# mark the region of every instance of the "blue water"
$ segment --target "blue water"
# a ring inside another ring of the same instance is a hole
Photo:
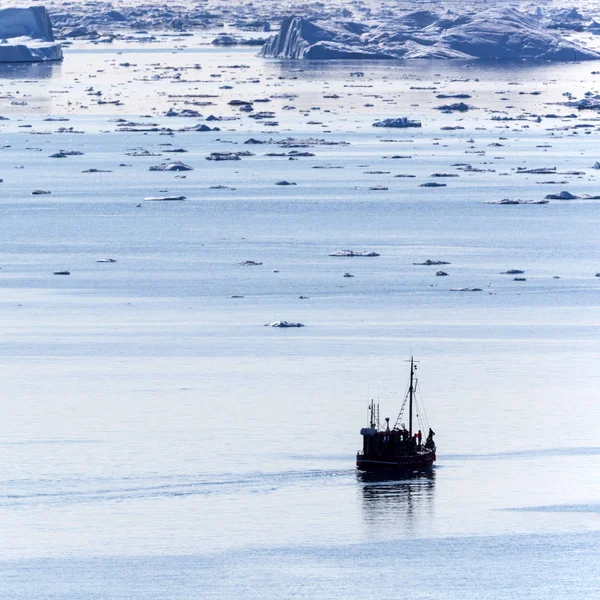
[[[350,598],[411,596],[415,598],[596,598],[600,518],[598,372],[600,312],[597,249],[599,203],[591,200],[555,201],[545,205],[498,206],[486,202],[510,198],[534,201],[565,189],[577,194],[599,194],[596,117],[491,122],[492,114],[571,113],[559,104],[566,81],[577,96],[589,88],[589,65],[498,67],[459,64],[373,65],[362,80],[348,77],[358,66],[263,63],[248,50],[115,47],[122,55],[81,45],[59,67],[6,73],[0,123],[0,328],[0,449],[0,598]],[[366,482],[355,474],[354,461],[370,398],[394,421],[406,391],[406,357],[419,359],[419,424],[437,431],[438,463],[430,478]],[[269,128],[246,117],[221,123],[222,132],[161,134],[117,132],[116,117],[179,128],[198,121],[163,117],[168,108],[185,106],[168,95],[216,94],[205,114],[238,115],[227,103],[231,98],[297,94],[260,107],[276,111],[280,126]],[[289,136],[348,143],[301,148],[316,155],[295,161],[263,155],[284,150],[275,142]],[[434,93],[469,90],[477,108],[464,115],[440,115]],[[151,80],[166,62],[181,66],[202,62],[201,81]],[[375,118],[410,112],[424,127],[407,132],[372,129]],[[183,177],[147,170],[164,159],[180,159],[195,168]],[[209,152],[249,150],[256,154],[231,163],[205,161]],[[123,100],[125,106],[97,105],[85,90],[91,85]],[[347,259],[328,256],[340,249],[376,250],[380,257]],[[418,187],[439,172],[456,174],[443,189]],[[521,167],[557,167],[559,174],[540,176],[515,173]],[[263,326],[279,319],[304,322],[305,328],[282,330]],[[144,196],[187,195],[185,202],[145,202]],[[160,158],[127,156],[136,147],[163,154]],[[60,148],[85,152],[80,156],[50,159]],[[443,267],[414,265],[428,258],[450,262]],[[242,71],[218,67],[243,61],[251,67]],[[501,272],[524,269],[524,283]],[[590,122],[589,136],[568,127]],[[189,152],[164,154],[167,142]],[[48,114],[69,117],[69,122],[43,121]],[[482,171],[465,172],[455,165],[468,162]],[[56,133],[64,125],[86,133]],[[219,90],[225,79],[235,85],[232,91]],[[269,143],[244,145],[249,136]],[[518,95],[541,88],[543,96]],[[126,59],[138,70],[117,66]],[[94,167],[111,173],[81,173]],[[275,186],[283,178],[297,186]]]

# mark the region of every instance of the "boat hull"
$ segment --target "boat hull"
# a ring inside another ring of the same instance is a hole
[[[426,470],[431,469],[436,459],[435,451],[421,452],[399,456],[369,457],[359,453],[356,460],[356,466],[358,470],[371,472],[376,471],[390,471],[399,472],[403,471]]]

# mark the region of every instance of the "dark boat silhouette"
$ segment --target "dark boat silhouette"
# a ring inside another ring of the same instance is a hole
[[[384,429],[380,428],[379,421],[379,405],[371,401],[369,408],[370,414],[369,427],[362,428],[360,433],[363,437],[363,451],[357,453],[356,464],[358,470],[367,473],[376,473],[389,474],[431,470],[436,459],[436,446],[433,438],[435,434],[430,427],[426,440],[423,444],[421,429],[413,433],[413,421],[414,399],[417,381],[415,377],[416,364],[412,356],[410,362],[410,382],[408,392],[395,425],[390,430],[389,417],[385,419],[386,425]],[[408,430],[404,423],[400,423],[408,400]]]

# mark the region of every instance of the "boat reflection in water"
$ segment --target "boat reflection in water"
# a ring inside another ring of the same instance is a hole
[[[357,478],[361,484],[360,488],[365,522],[373,529],[372,534],[380,530],[382,534],[390,536],[390,532],[408,535],[417,534],[421,531],[426,531],[434,515],[435,487],[435,470],[405,474],[402,478],[370,473],[358,473]]]

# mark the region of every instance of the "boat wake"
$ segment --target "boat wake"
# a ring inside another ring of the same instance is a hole
[[[25,480],[4,481],[0,484],[4,492],[0,498],[0,507],[47,505],[67,505],[100,502],[117,502],[142,499],[241,493],[239,492],[268,493],[291,486],[321,484],[325,481],[338,481],[344,478],[353,481],[355,469],[345,470],[317,470],[270,472],[256,472],[242,475],[228,474],[170,477],[161,476],[135,477],[122,479],[100,478]]]

